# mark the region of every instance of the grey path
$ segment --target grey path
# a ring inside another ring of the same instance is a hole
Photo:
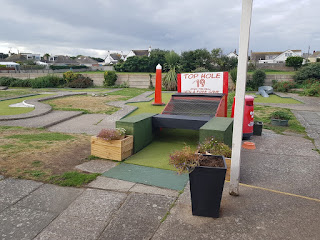
[[[106,128],[115,128],[115,121],[116,121],[124,117],[136,109],[134,106],[126,105],[126,103],[133,102],[140,102],[149,101],[153,98],[148,97],[154,92],[152,91],[148,91],[138,96],[128,100],[124,101],[108,102],[108,105],[118,107],[121,109],[111,115],[101,114],[88,114],[79,116],[55,125],[47,129],[51,131],[57,132],[78,133],[86,133],[92,135],[98,134],[101,129]]]

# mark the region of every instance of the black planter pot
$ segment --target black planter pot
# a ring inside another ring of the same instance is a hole
[[[214,158],[219,157],[223,159],[224,167],[207,167],[203,166],[197,167],[189,174],[190,185],[192,208],[192,214],[198,216],[210,217],[217,218],[219,217],[219,212],[222,195],[224,184],[227,167],[224,156],[204,155],[206,156],[210,156]]]
[[[256,121],[255,123],[254,121],[253,131],[253,135],[260,136],[262,135],[263,122],[260,122]]]

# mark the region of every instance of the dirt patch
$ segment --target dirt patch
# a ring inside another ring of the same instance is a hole
[[[18,139],[6,138],[9,136],[20,134],[30,134],[49,133],[45,130],[35,129],[4,129],[0,127],[0,131],[1,135],[0,140],[0,174],[11,177],[32,179],[45,182],[53,175],[58,175],[66,172],[75,170],[75,166],[87,161],[88,156],[90,156],[90,136],[79,134],[71,134],[74,138],[72,139],[57,141],[44,140],[40,141],[21,141]]]
[[[202,155],[200,156],[200,160],[199,162],[200,166],[213,167],[224,167],[224,165],[223,158],[220,156],[216,156],[212,155],[208,156]]]
[[[115,107],[107,105],[108,102],[113,101],[117,101],[123,98],[123,96],[114,95],[102,96],[95,96],[95,97],[87,95],[88,96],[74,96],[59,98],[51,100],[46,101],[43,103],[47,103],[54,107],[53,108],[53,109],[58,110],[65,110],[69,109],[72,110],[77,109],[81,110],[81,109],[85,110],[89,113],[108,113],[117,110]]]

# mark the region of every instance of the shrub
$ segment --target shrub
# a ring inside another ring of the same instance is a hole
[[[104,72],[104,81],[103,85],[106,87],[115,85],[116,79],[117,81],[117,76],[115,71],[108,71]]]
[[[275,81],[273,81],[273,86],[272,84],[274,91],[281,92],[289,92],[291,89],[296,87],[296,84],[294,82],[288,81],[281,82]]]
[[[257,70],[253,73],[252,78],[252,80],[249,80],[247,83],[247,87],[253,89],[251,90],[256,90],[259,88],[257,87],[263,86],[266,76],[265,72],[261,70]]]
[[[209,153],[213,155],[222,155],[229,158],[231,157],[231,150],[229,146],[224,143],[220,142],[214,138],[213,137],[206,139],[204,142],[199,144],[198,147],[198,152],[204,154]]]
[[[102,129],[97,136],[97,137],[101,138],[105,140],[118,140],[123,139],[126,135],[126,130],[123,128],[117,128],[115,129]]]
[[[63,85],[64,81],[63,78],[61,78],[57,76],[52,75],[48,75],[46,76],[40,77],[33,79],[30,80],[32,89],[33,88],[44,88],[57,87],[61,85]]]
[[[87,88],[93,86],[93,80],[91,78],[83,76],[84,75],[79,74],[78,73],[77,78],[66,84],[67,87],[74,88]]]
[[[280,110],[276,111],[275,110],[272,114],[271,112],[270,118],[277,119],[285,120],[289,120],[291,119],[291,115],[287,112],[285,111]]]
[[[72,66],[74,65],[70,66],[58,66],[52,65],[49,67],[53,70],[66,69],[84,69],[88,68],[88,67],[84,65],[78,66],[79,65]]]
[[[169,163],[170,164],[172,165],[176,168],[178,173],[180,174],[184,172],[191,172],[194,167],[199,166],[199,155],[195,154],[194,151],[191,150],[190,146],[185,146],[182,150],[178,150],[170,154]]]
[[[320,82],[315,82],[308,86],[304,91],[303,94],[307,96],[320,96]]]
[[[175,69],[175,67],[172,67],[169,71],[164,77],[162,83],[163,87],[168,91],[173,91],[177,89],[177,75]]]
[[[250,62],[248,65],[247,71],[248,70],[250,72],[257,70],[256,69],[256,65],[254,63]]]
[[[16,79],[15,81],[11,82],[10,87],[31,87],[31,80],[29,79]]]
[[[0,77],[0,86],[10,86],[11,83],[19,79],[8,77]]]
[[[292,57],[288,57],[286,60],[286,66],[291,67],[295,68],[293,69],[296,70],[302,66],[303,61],[303,57],[297,56],[290,56]]]
[[[232,68],[234,69],[230,70],[230,75],[232,80],[234,84],[236,84],[237,76],[237,68]]]
[[[78,78],[79,74],[75,73],[71,71],[66,71],[68,72],[63,73],[63,78],[66,83],[72,82],[74,80]]]
[[[296,82],[300,84],[304,82],[306,80],[311,78],[318,79],[316,80],[320,81],[320,63],[311,63],[306,66],[302,67],[295,75],[294,78]]]

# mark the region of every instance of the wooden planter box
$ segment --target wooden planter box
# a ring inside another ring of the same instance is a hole
[[[114,160],[121,161],[126,158],[132,155],[133,145],[133,136],[131,135],[127,135],[124,139],[120,140],[105,140],[92,135],[91,140],[91,155],[93,155],[101,158]]]

